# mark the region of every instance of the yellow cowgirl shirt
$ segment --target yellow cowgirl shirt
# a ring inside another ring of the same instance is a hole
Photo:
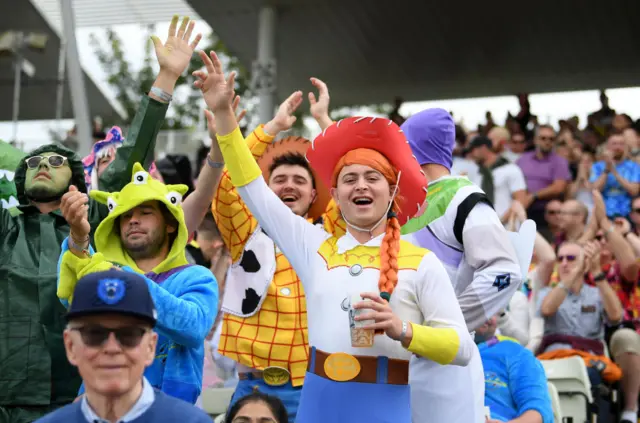
[[[219,353],[245,366],[260,370],[270,367],[282,367],[289,371],[293,387],[302,385],[308,362],[307,312],[304,291],[299,279],[286,258],[262,230],[238,194],[225,168],[216,193],[212,209],[220,234],[230,252],[233,262],[226,284],[226,292],[222,308],[224,312],[219,349]],[[261,126],[249,135],[246,142],[254,158],[258,159],[273,141],[273,137],[265,133]],[[344,224],[334,203],[330,202],[321,221],[325,230],[338,236],[345,233]]]

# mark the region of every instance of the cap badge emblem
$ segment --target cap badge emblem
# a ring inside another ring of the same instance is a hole
[[[125,294],[126,289],[123,281],[119,279],[100,279],[98,286],[98,298],[108,305],[112,305],[117,303],[122,300]]]

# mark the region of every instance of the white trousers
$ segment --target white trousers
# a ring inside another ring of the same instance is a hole
[[[483,368],[479,352],[476,346],[471,362],[465,367],[450,365],[443,366],[429,360],[412,356],[410,363],[409,381],[411,392],[412,423],[485,423],[484,402],[484,392],[485,384]]]

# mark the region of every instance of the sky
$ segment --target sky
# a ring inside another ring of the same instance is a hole
[[[470,99],[405,103],[401,109],[401,113],[406,116],[429,107],[440,107],[453,112],[454,119],[470,129],[485,121],[485,111],[491,111],[495,121],[501,125],[509,112],[516,114],[519,109],[516,97],[493,97]],[[547,94],[531,94],[530,101],[532,112],[538,116],[540,123],[549,123],[556,125],[558,120],[577,115],[582,123],[586,122],[586,116],[599,108],[598,91],[589,91]],[[107,98],[113,99],[114,94],[106,84],[106,77],[96,57],[89,40],[92,33],[104,42],[106,30],[100,28],[77,28],[78,51],[83,67],[105,94]],[[50,141],[47,129],[52,128],[63,132],[74,126],[72,121],[33,121],[18,123],[18,138],[23,141],[25,150],[30,150]],[[146,32],[142,27],[135,25],[120,25],[113,28],[123,40],[127,58],[134,67],[142,67]],[[610,106],[620,113],[626,113],[635,119],[640,117],[640,87],[608,90]],[[0,139],[11,140],[13,136],[13,123],[0,123]],[[156,33],[164,39],[169,24],[161,23],[156,26]],[[306,121],[311,134],[316,134],[320,130],[311,118]],[[197,26],[206,35],[211,29],[203,22],[198,22]],[[308,103],[301,106],[308,107]]]

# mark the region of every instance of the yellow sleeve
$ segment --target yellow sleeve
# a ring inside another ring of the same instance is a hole
[[[60,271],[60,281],[57,290],[57,296],[61,299],[66,300],[71,304],[76,284],[81,278],[91,273],[109,270],[115,266],[112,263],[106,260],[102,253],[96,253],[89,257],[80,258],[68,250],[63,255]]]
[[[212,204],[212,212],[222,239],[230,253],[233,262],[237,262],[240,258],[247,242],[257,226],[257,222],[242,200],[231,180],[228,170],[225,168],[217,188],[214,200]],[[261,124],[246,138],[246,144],[256,160],[263,155],[267,147],[273,142],[274,136],[265,133]]]
[[[251,152],[242,135],[238,126],[230,133],[225,135],[218,135],[217,138],[222,154],[224,158],[229,176],[233,184],[237,187],[245,186],[262,175],[261,170]]]
[[[440,364],[445,365],[452,363],[456,357],[460,346],[460,339],[458,334],[454,328],[437,328],[411,323],[413,332],[412,340],[408,348],[408,350],[415,354],[429,359]]]

